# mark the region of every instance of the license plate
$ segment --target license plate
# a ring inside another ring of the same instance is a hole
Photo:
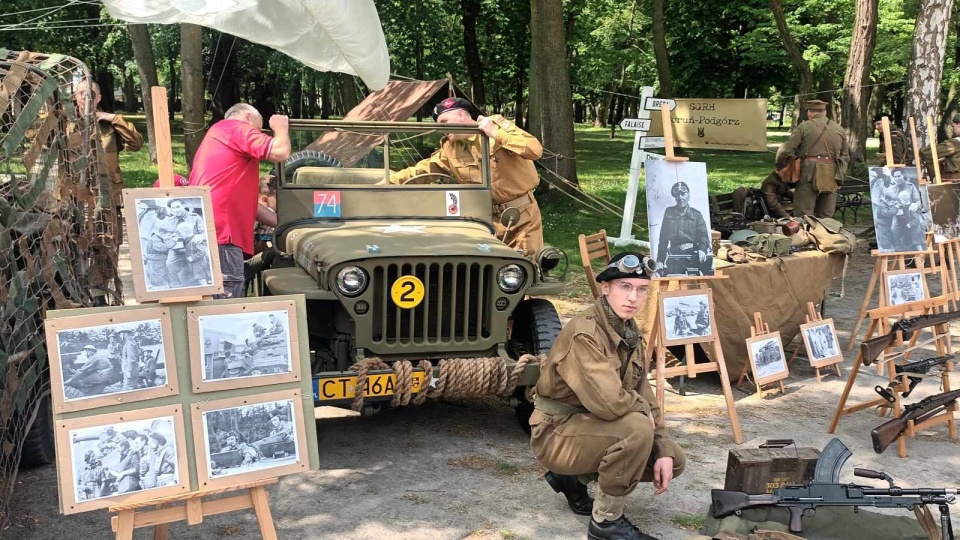
[[[314,400],[319,401],[353,399],[355,396],[356,376],[337,377],[314,379]],[[372,374],[367,377],[363,395],[369,397],[391,396],[395,393],[396,383],[396,374]],[[413,371],[412,376],[411,389],[412,393],[418,393],[426,377],[425,373],[421,371]]]

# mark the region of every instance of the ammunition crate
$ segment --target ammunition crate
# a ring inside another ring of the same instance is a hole
[[[733,449],[729,451],[724,489],[741,491],[752,494],[771,493],[774,489],[790,484],[798,484],[812,480],[820,451],[809,447],[797,447],[792,440],[770,441],[756,449]]]

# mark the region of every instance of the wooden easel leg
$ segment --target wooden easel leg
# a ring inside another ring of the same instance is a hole
[[[860,326],[866,316],[869,304],[872,298],[873,292],[881,274],[882,264],[885,265],[883,257],[878,257],[862,303],[853,327],[847,346],[846,350],[851,352],[854,342],[858,335]]]
[[[250,489],[250,495],[262,537],[265,540],[277,540],[277,535],[270,508],[268,495],[264,486],[258,486]]]
[[[134,529],[134,519],[135,511],[132,509],[118,512],[118,526],[116,534],[116,540],[132,540]]]
[[[159,524],[154,527],[154,540],[168,540],[168,524],[164,523],[163,524]],[[155,507],[159,510],[165,507],[165,504],[160,504]]]
[[[843,392],[839,401],[834,415],[828,428],[828,434],[834,434],[840,418],[844,413],[845,405],[857,376],[861,363],[861,358],[859,354],[858,355],[851,370]]]
[[[839,378],[841,376],[841,372],[839,366],[839,364],[834,364],[833,366],[836,372],[836,374]]]
[[[818,367],[813,369],[815,369],[815,372],[816,380],[818,384],[821,383],[821,375],[820,370]]]
[[[657,372],[656,379],[656,384],[657,388],[656,393],[656,397],[661,411],[664,411],[665,391],[665,349],[662,345],[658,345],[656,352],[656,368]]]
[[[743,443],[743,437],[737,413],[730,383],[722,351],[718,340],[714,340],[714,358],[717,363],[719,373],[722,387],[734,437],[734,442],[739,445]]]
[[[905,439],[905,435],[901,435],[897,441],[897,453],[900,458],[905,458],[908,456]]]

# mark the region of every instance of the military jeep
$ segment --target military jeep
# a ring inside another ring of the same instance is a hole
[[[491,220],[490,162],[483,159],[481,184],[459,184],[447,174],[429,173],[402,185],[386,183],[390,172],[414,163],[430,151],[416,146],[415,137],[439,138],[436,123],[291,120],[291,139],[296,152],[278,168],[277,227],[273,234],[269,268],[262,269],[257,280],[263,295],[302,294],[306,296],[316,405],[350,406],[358,374],[348,368],[366,358],[379,358],[388,366],[399,360],[430,360],[436,376],[440,359],[502,359],[510,371],[522,355],[548,353],[561,326],[557,313],[550,301],[532,296],[556,294],[563,288],[561,268],[565,269],[565,254],[548,246],[528,258],[497,240]],[[374,413],[392,398],[397,380],[393,370],[380,368],[365,378],[363,412]],[[524,387],[534,384],[539,373],[537,364],[527,364],[511,400],[522,423],[532,409],[524,396]],[[476,126],[443,124],[443,133],[480,133]],[[424,378],[422,369],[413,382],[415,392]],[[485,156],[489,156],[488,139],[481,135]]]

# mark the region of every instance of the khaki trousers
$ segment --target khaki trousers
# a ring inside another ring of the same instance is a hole
[[[793,203],[794,216],[801,217],[808,215],[813,215],[818,218],[832,218],[836,208],[836,192],[819,192],[814,185],[817,161],[812,160],[805,160],[801,166],[801,176],[796,185]]]
[[[501,239],[505,244],[515,250],[522,251],[524,255],[529,256],[535,255],[538,250],[543,246],[542,218],[539,207],[532,193],[530,193],[531,203],[518,208],[520,215],[519,222],[512,225],[509,231],[500,223],[501,214],[493,213],[493,222],[497,238]]]
[[[653,482],[653,462],[649,459],[653,446],[653,430],[649,418],[642,413],[632,412],[612,421],[606,421],[588,413],[579,413],[557,419],[538,410],[531,417],[531,446],[535,455],[544,466],[557,474],[574,475],[599,474],[598,483],[601,490],[607,495],[622,496],[631,492],[638,482]],[[685,455],[682,449],[672,441],[667,441],[674,455],[673,469],[674,477],[681,475],[685,466]]]

